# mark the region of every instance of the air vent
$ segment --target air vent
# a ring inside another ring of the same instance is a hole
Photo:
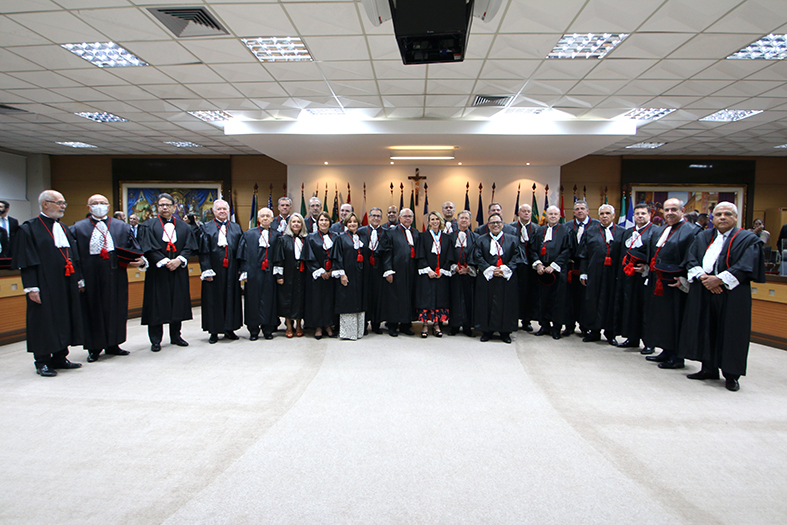
[[[511,96],[496,96],[480,95],[476,95],[472,105],[474,107],[504,107],[509,104],[513,97]]]
[[[30,113],[28,111],[14,107],[2,104],[0,104],[0,114],[26,113]]]
[[[205,7],[160,7],[158,8],[147,8],[151,13],[175,35],[182,38],[189,37],[200,37],[230,34],[214,17]]]

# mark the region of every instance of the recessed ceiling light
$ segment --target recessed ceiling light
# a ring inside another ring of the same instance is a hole
[[[635,108],[615,118],[620,119],[626,119],[648,121],[655,121],[677,110],[676,109],[658,108]]]
[[[218,110],[213,111],[188,111],[189,114],[202,120],[209,123],[216,122],[222,122],[227,121],[232,119],[232,116],[225,112]]]
[[[203,147],[200,145],[192,142],[186,141],[166,141],[165,144],[166,144],[181,148],[198,148]]]
[[[532,163],[529,162],[527,162],[526,165],[528,166]]]
[[[453,160],[456,158],[453,156],[391,156],[390,159],[397,160]]]
[[[505,110],[506,115],[529,116],[534,116],[543,114],[548,108],[538,107],[510,107]]]
[[[104,112],[78,112],[80,113],[75,113],[75,115],[98,122],[102,123],[119,122],[128,122],[128,120],[110,113]]]
[[[312,58],[301,39],[297,37],[259,37],[258,38],[240,39],[260,62],[290,61],[312,61]]]
[[[112,42],[95,42],[93,43],[84,43],[62,44],[61,46],[89,62],[99,67],[118,67],[147,66],[149,65],[125,49]]]
[[[393,165],[394,163],[395,162],[391,161],[390,164]]]
[[[97,146],[81,142],[56,142],[57,144],[71,147],[76,148],[97,148]]]
[[[328,162],[326,161],[325,160],[324,165],[328,165]]]
[[[562,37],[546,58],[551,59],[602,58],[623,41],[629,35],[624,33],[618,34],[608,34],[610,33],[596,34],[591,33],[581,34],[575,33],[573,34],[567,34]]]
[[[733,54],[727,57],[727,59],[754,59],[779,60],[787,58],[787,35],[783,34],[779,35],[770,34],[766,36]]]
[[[741,120],[763,112],[763,110],[735,110],[725,109],[700,119],[700,121],[721,122],[733,122]]]
[[[390,146],[389,149],[395,150],[418,151],[424,151],[439,150],[444,151],[457,149],[453,146],[427,145],[413,145],[409,146],[405,145],[403,146]]]
[[[625,147],[627,149],[653,149],[658,148],[664,145],[666,143],[648,142],[643,142],[634,144]]]
[[[783,144],[783,145],[776,146],[773,148],[778,149],[787,149],[787,144]]]
[[[310,108],[305,111],[311,115],[318,116],[327,116],[344,115],[345,113],[344,109],[340,108]]]
[[[459,164],[461,167],[462,163],[463,162],[458,162],[458,166]]]

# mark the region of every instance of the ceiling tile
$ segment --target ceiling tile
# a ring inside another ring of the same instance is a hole
[[[778,81],[749,81],[743,80],[734,83],[719,91],[713,94],[716,96],[723,96],[742,97],[746,98],[760,95],[770,91],[781,86],[785,86],[785,83]]]
[[[692,79],[733,80],[743,79],[767,67],[774,65],[772,61],[764,60],[720,60],[710,67],[698,73]]]
[[[95,87],[98,86],[123,85],[128,85],[128,82],[112,74],[108,69],[102,68],[91,67],[91,69],[76,69],[60,70],[60,74],[81,84]]]
[[[216,83],[224,81],[215,72],[205,65],[201,64],[195,64],[191,65],[162,66],[157,69],[178,82],[183,84],[196,83]],[[134,68],[138,70],[143,68]]]
[[[295,81],[318,80],[323,80],[322,74],[317,64],[313,62],[293,62],[289,63],[265,63],[264,67],[272,76],[275,80],[282,81]]]
[[[367,60],[362,61],[323,62],[319,64],[319,68],[327,80],[363,80],[373,78],[374,76],[371,62]]]
[[[281,85],[288,94],[293,97],[305,97],[321,95],[324,96],[331,96],[332,93],[328,84],[324,81],[302,81],[298,82],[282,82]]]
[[[699,34],[685,44],[674,52],[667,56],[672,59],[701,59],[705,58],[718,60],[723,59],[730,55],[747,46],[754,41],[761,38],[762,34]]]
[[[395,39],[393,35],[387,35],[383,36],[368,36],[367,39],[371,55],[374,60],[397,60],[401,61],[401,56]]]
[[[180,42],[184,48],[189,51],[204,63],[210,65],[228,63],[260,63],[257,59],[242,42],[234,38],[222,38],[218,39],[184,39]]]
[[[693,32],[700,32],[740,3],[742,0],[715,0],[711,2],[687,2],[683,0],[669,0],[640,27],[639,31],[668,32],[678,31]]]
[[[382,98],[383,105],[387,108],[408,107],[417,107],[422,108],[425,103],[425,95],[419,95],[406,96],[398,95],[384,95]]]
[[[658,59],[668,55],[684,44],[693,37],[693,34],[687,33],[635,33],[626,38],[622,43],[609,54],[609,58],[622,59],[626,58],[637,59]],[[699,57],[686,57],[689,58],[701,58]]]
[[[427,65],[406,65],[399,61],[388,61],[374,60],[373,65],[377,78],[382,79],[424,79],[426,75]]]
[[[0,73],[0,89],[34,88],[37,87],[30,83],[10,75],[4,73]]]
[[[271,76],[259,62],[255,64],[216,64],[209,67],[228,82],[264,82],[274,80]]]
[[[2,4],[2,13],[9,13],[26,12],[37,11],[51,11],[60,9],[60,6],[49,0],[4,0]]]
[[[45,45],[43,46],[33,46],[17,47],[11,48],[14,53],[47,69],[57,70],[68,69],[82,69],[86,67],[93,67],[88,62],[63,48],[59,46],[51,45]]]
[[[460,118],[464,112],[464,108],[436,107],[426,107],[424,111],[424,116],[428,118],[439,118],[443,119],[445,118],[449,119]],[[457,152],[457,159],[461,158],[461,153]]]
[[[554,80],[549,81],[529,80],[522,89],[521,94],[534,95],[548,94],[551,95],[557,94],[562,95],[568,92],[573,86],[578,83],[574,80],[568,80],[564,81]]]
[[[241,83],[233,83],[234,87],[244,95],[251,98],[280,97],[286,97],[287,94],[280,84],[275,82],[245,82]]]
[[[655,60],[635,59],[620,59],[608,58],[603,60],[587,75],[586,79],[599,79],[610,80],[625,79],[629,80],[634,79],[655,65],[659,61]]]
[[[87,24],[93,27],[96,31],[106,35],[114,42],[127,41],[161,40],[170,37],[170,33],[164,31],[152,18],[133,7],[126,8],[100,9],[89,9],[74,11],[74,14]]]
[[[330,87],[336,95],[357,98],[361,96],[377,96],[377,83],[372,80],[357,81],[330,81]]]
[[[297,36],[297,33],[281,5],[277,3],[258,4],[219,4],[211,5],[211,10],[220,18],[222,23],[234,34],[239,37]]]
[[[139,87],[162,99],[178,99],[182,98],[187,99],[192,98],[196,98],[196,94],[184,86],[177,84],[141,84]]]
[[[397,119],[401,119],[422,118],[424,115],[424,110],[416,108],[397,108],[393,109],[386,110],[387,118]]]
[[[672,88],[664,93],[665,95],[700,96],[708,96],[729,85],[731,81],[699,80],[687,80]]]
[[[382,107],[382,99],[378,96],[338,96],[339,100],[344,108],[375,108]]]
[[[481,59],[486,58],[495,37],[495,35],[489,34],[483,34],[473,33],[472,30],[469,36],[465,54],[465,59]],[[375,56],[374,58],[384,58]]]
[[[510,2],[499,29],[503,33],[558,33],[563,34],[567,32],[567,27],[576,16],[578,11],[582,7],[586,0],[565,0],[558,2]]]
[[[103,33],[95,29],[72,14],[64,11],[54,11],[50,12],[22,13],[8,16],[34,32],[44,35],[50,40],[59,44],[92,41],[105,41],[106,38]]]
[[[625,80],[583,80],[576,84],[569,93],[571,95],[610,95],[616,92],[629,82]]]
[[[355,3],[297,3],[295,4],[285,4],[285,9],[292,20],[299,34],[305,37],[312,35],[341,35],[354,34],[359,35],[363,34]]]
[[[476,82],[474,94],[500,95],[507,94],[515,94],[523,87],[524,83],[522,80],[492,80],[480,79]]]
[[[15,22],[6,16],[0,16],[0,46],[20,46],[42,44],[48,44],[51,42],[48,39],[31,31],[25,27]],[[4,3],[3,12],[6,12]]]
[[[119,42],[124,48],[149,64],[153,66],[191,64],[199,62],[198,58],[185,49],[180,43],[170,40],[163,41],[129,42]]]
[[[552,34],[499,34],[495,40],[489,52],[489,58],[494,59],[535,59],[540,60],[545,59],[563,35],[554,33]]]
[[[112,96],[108,95],[96,89],[88,87],[75,87],[71,88],[65,88],[53,89],[52,91],[73,100],[80,102],[111,101],[117,100]]]
[[[224,98],[239,98],[243,95],[229,83],[208,83],[204,84],[190,83],[188,87],[200,96],[207,99]]]
[[[66,77],[50,71],[34,71],[32,72],[17,72],[12,74],[13,76],[38,87],[45,88],[74,87],[80,85],[80,84]]]
[[[462,94],[466,97],[472,90],[476,80],[433,80],[431,79],[427,81],[426,93],[434,95],[449,95]]]
[[[526,79],[532,75],[542,62],[537,60],[486,60],[480,77],[487,80],[492,79],[502,79],[506,80],[515,79]]]
[[[668,80],[677,79],[688,79],[717,62],[713,60],[662,60],[653,67],[638,77],[645,80],[656,79]]]
[[[381,95],[394,95],[423,94],[425,87],[425,80],[403,80],[393,79],[391,80],[379,80],[378,83]]]
[[[313,58],[319,61],[358,60],[370,60],[370,55],[365,37],[361,35],[356,36],[313,36],[309,37],[307,46]]]
[[[742,3],[735,9],[707,29],[708,32],[723,32],[738,33],[747,32],[760,34],[753,41],[773,31],[784,23],[784,18],[785,3],[781,0],[749,0]]]
[[[649,95],[654,96],[665,92],[679,84],[681,80],[633,80],[616,92],[619,95]]]
[[[663,0],[642,0],[635,2],[627,0],[590,0],[571,24],[567,33],[578,33],[599,32],[614,33],[618,32],[629,33],[637,29],[650,14],[663,3]]]
[[[460,109],[468,104],[470,99],[467,94],[451,95],[432,95],[430,94],[426,96],[425,104],[427,107],[447,107],[458,108]]]
[[[44,103],[55,102],[69,102],[70,99],[46,89],[16,89],[12,90],[8,90],[10,93],[15,94],[32,102]]]
[[[475,79],[479,74],[484,63],[484,60],[466,60],[460,63],[440,64],[432,64],[428,65],[427,75],[429,79]]]
[[[554,59],[552,60],[544,60],[533,76],[534,79],[551,80],[580,79],[589,73],[599,62],[599,60],[593,59],[587,59],[565,60]]]

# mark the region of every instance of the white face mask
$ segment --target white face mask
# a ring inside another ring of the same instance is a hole
[[[90,206],[91,212],[93,216],[100,218],[106,216],[109,210],[109,206],[104,204],[96,204]]]

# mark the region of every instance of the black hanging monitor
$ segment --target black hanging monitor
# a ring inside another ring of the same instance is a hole
[[[473,15],[473,0],[389,0],[396,39],[404,64],[418,64],[460,62],[464,60],[468,37]]]

